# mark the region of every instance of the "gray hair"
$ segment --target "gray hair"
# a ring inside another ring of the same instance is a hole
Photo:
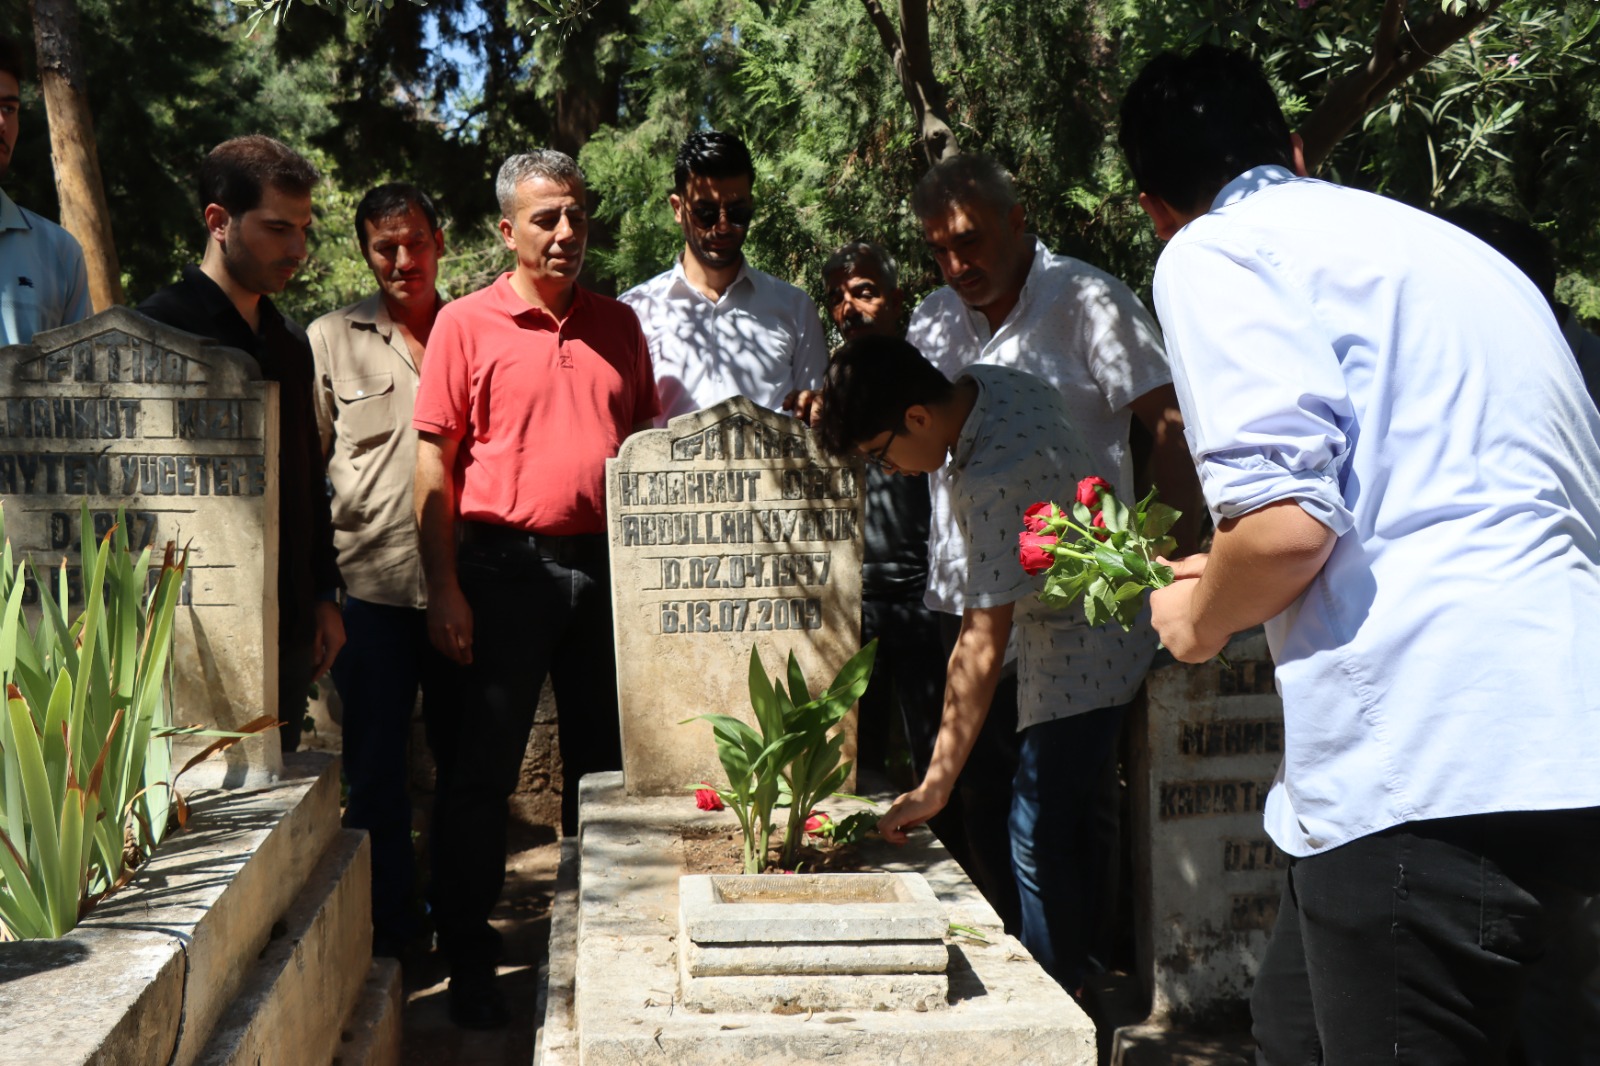
[[[507,158],[498,172],[495,189],[497,198],[503,217],[511,218],[515,211],[517,187],[524,182],[541,179],[568,186],[584,187],[586,183],[583,172],[572,158],[564,153],[551,149],[540,149],[529,153],[513,155]]]
[[[1018,201],[1011,174],[993,157],[978,153],[963,153],[936,164],[919,180],[911,195],[911,207],[917,218],[924,220],[958,205],[976,204],[988,207],[1002,214],[1008,212]]]
[[[890,252],[879,244],[862,240],[857,240],[845,244],[832,253],[822,268],[822,274],[825,281],[830,275],[856,272],[860,263],[866,262],[876,265],[880,281],[886,290],[896,289],[898,282],[898,264]]]

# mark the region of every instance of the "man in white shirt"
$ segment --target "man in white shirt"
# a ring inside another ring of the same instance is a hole
[[[1150,471],[1166,502],[1190,514],[1198,493],[1158,328],[1128,286],[1084,262],[1054,254],[1029,232],[1009,174],[989,156],[963,154],[931,168],[913,192],[912,206],[947,285],[925,299],[912,317],[906,338],[952,380],[970,365],[982,362],[1027,371],[1060,391],[1072,421],[1088,445],[1094,468],[1125,499],[1134,489],[1129,437],[1135,417],[1154,439]],[[1056,957],[1051,942],[1086,909],[1056,853],[1039,839],[1040,827],[1084,803],[1070,783],[1041,763],[1049,750],[1078,743],[1065,735],[1089,719],[1073,716],[1040,723],[1008,739],[1004,733],[1016,729],[1015,676],[1007,673],[960,786],[967,835],[978,864],[973,874],[995,899],[994,869],[1009,866],[1020,902],[1020,938],[1042,961]],[[1155,650],[1155,638],[1146,624],[1127,634],[1115,625],[1091,629],[1078,609],[1070,666],[1082,679],[1077,699],[1089,699],[1095,708],[1120,709],[1135,697]],[[965,604],[961,589],[967,553],[952,513],[947,472],[930,477],[933,508],[927,605],[943,613],[947,645],[953,645]],[[1053,971],[1072,990],[1083,975],[1080,961]],[[1116,729],[1091,764],[1111,771]],[[983,854],[985,840],[1000,847],[1000,858]],[[1109,867],[1111,842],[1106,841],[1098,861]],[[1192,538],[1192,524],[1179,528],[1181,542]]]
[[[1152,60],[1123,102],[1121,143],[1164,248],[1153,286],[1193,452],[1218,530],[1210,554],[1176,563],[1178,581],[1152,596],[1153,620],[1166,646],[1182,661],[1205,662],[1236,632],[1266,621],[1285,709],[1284,765],[1266,803],[1266,830],[1291,860],[1277,923],[1252,996],[1263,1062],[1504,1062],[1525,971],[1581,897],[1600,884],[1600,659],[1593,652],[1600,609],[1600,420],[1548,305],[1520,270],[1453,225],[1384,198],[1312,180],[1265,77],[1247,57],[1210,46]]]
[[[790,393],[815,386],[827,364],[827,354],[817,307],[802,290],[748,265],[742,249],[754,214],[754,166],[747,148],[738,138],[715,130],[693,133],[681,146],[675,164],[671,209],[685,239],[684,249],[671,269],[621,295],[621,300],[635,309],[649,344],[661,403],[658,427],[674,416],[706,408],[737,394],[776,410]]]

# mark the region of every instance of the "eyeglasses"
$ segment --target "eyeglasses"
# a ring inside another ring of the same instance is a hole
[[[753,204],[747,201],[720,204],[703,201],[690,205],[690,213],[698,228],[708,230],[714,228],[724,216],[731,227],[743,229],[748,226],[753,216],[754,210]]]
[[[885,441],[882,446],[864,455],[865,462],[884,470],[895,470],[897,465],[886,456],[893,441],[902,430],[891,428],[890,435]]]

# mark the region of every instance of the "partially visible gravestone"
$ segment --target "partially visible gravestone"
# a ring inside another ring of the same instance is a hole
[[[752,721],[747,692],[752,643],[771,674],[782,674],[791,650],[814,690],[825,686],[859,647],[863,504],[861,467],[822,456],[803,424],[737,397],[711,408],[675,418],[664,428],[631,436],[607,468],[607,498],[625,786],[629,795],[672,795],[695,781],[723,781],[709,724],[679,722],[704,713],[727,713]],[[854,757],[854,713],[846,721],[845,758]]]
[[[150,546],[156,567],[168,542],[190,553],[175,624],[175,723],[232,729],[276,709],[278,385],[264,380],[254,359],[117,306],[79,323],[38,334],[31,344],[0,348],[0,490],[7,534],[15,550],[51,574],[65,560],[74,611],[83,603],[79,559],[81,508],[87,502],[96,537],[105,535],[123,508],[131,547]],[[184,784],[237,786],[276,779],[282,768],[279,742],[271,732],[246,740],[185,775]],[[211,740],[196,736],[175,741],[177,766]]]
[[[1152,1019],[1225,1023],[1245,1016],[1248,995],[1276,915],[1287,860],[1264,833],[1262,811],[1283,751],[1283,715],[1264,634],[1256,630],[1233,639],[1224,652],[1226,663],[1171,664],[1150,673],[1145,728],[1135,735],[1134,809],[1135,865],[1144,905],[1139,927],[1141,976],[1152,993]]]

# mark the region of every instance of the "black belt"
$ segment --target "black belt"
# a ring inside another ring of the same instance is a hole
[[[461,545],[502,546],[519,545],[531,548],[544,558],[563,564],[606,557],[608,546],[604,533],[593,533],[559,535],[531,532],[504,525],[474,520],[461,520],[457,523]]]

